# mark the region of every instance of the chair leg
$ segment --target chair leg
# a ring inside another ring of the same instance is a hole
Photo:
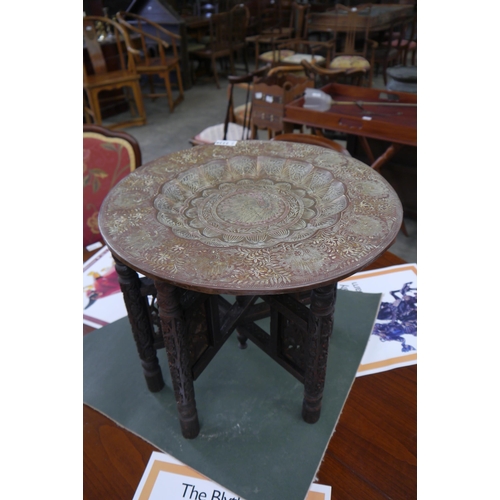
[[[149,89],[150,87],[151,100],[154,101],[155,99],[154,95],[155,93],[154,79],[154,75],[148,75]]]
[[[246,74],[250,74],[249,73],[248,56],[246,46],[243,50],[243,55],[245,67]]]
[[[136,106],[139,116],[138,122],[142,124],[146,124],[146,115],[143,102],[141,90],[140,86],[139,81],[135,81],[131,86]]]
[[[212,69],[214,76],[217,88],[220,89],[219,79],[218,78],[217,65],[216,58],[214,57],[212,57]]]
[[[88,108],[86,107],[84,107],[84,115],[85,123],[87,124],[91,124],[92,122],[90,113],[88,112]]]
[[[196,76],[197,76],[196,73],[195,66],[196,66],[200,63],[197,63],[195,59],[190,59],[189,64],[189,69],[192,83],[195,84],[197,79]]]
[[[179,64],[177,64],[176,67],[176,73],[178,85],[179,95],[179,101],[184,99],[184,94],[183,83],[180,68]]]
[[[162,74],[162,78],[164,79],[167,95],[169,106],[170,112],[173,112],[174,108],[174,104],[172,94],[172,92],[170,80],[170,75],[168,71],[166,73]]]
[[[102,125],[102,119],[100,106],[99,99],[99,95],[98,97],[99,91],[97,90],[91,90],[89,93],[89,100],[90,108],[93,114],[94,118],[94,123],[97,125]]]
[[[258,139],[258,131],[257,127],[253,124],[251,122],[250,128],[251,126],[251,139],[254,140]]]
[[[230,54],[229,59],[230,57],[230,69],[231,75],[235,75],[236,74],[235,70],[234,61],[234,54],[231,50]]]
[[[255,44],[255,69],[258,69],[259,65],[259,44],[257,41]]]
[[[83,97],[83,109],[85,121],[86,124],[91,124],[92,122],[93,113],[90,104],[89,98],[86,92],[84,92]]]
[[[127,87],[122,88],[126,100],[129,106],[130,112],[131,114],[134,118],[139,115],[139,112],[132,92],[132,96],[131,94],[131,88]]]
[[[172,67],[163,74],[161,75],[165,82],[165,85],[169,102],[170,112],[173,112],[175,108],[184,98],[184,93],[181,74],[180,70],[180,66],[178,64]],[[175,99],[173,98],[172,85],[170,81],[170,76],[173,70],[175,71],[177,80],[178,94],[179,94]]]

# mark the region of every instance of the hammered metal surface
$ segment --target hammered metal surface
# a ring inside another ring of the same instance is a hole
[[[138,169],[115,186],[102,205],[99,217],[100,230],[111,251],[135,269],[149,276],[188,288],[214,293],[280,293],[309,289],[349,276],[373,260],[391,244],[399,231],[402,219],[402,208],[395,192],[379,174],[357,160],[320,147],[294,143],[259,141],[239,141],[236,146],[201,146],[160,158]]]

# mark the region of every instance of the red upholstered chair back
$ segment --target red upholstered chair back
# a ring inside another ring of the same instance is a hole
[[[83,243],[84,247],[101,240],[97,219],[101,204],[112,187],[120,180],[141,165],[142,160],[139,144],[132,136],[124,132],[112,131],[103,127],[94,125],[83,125]]]

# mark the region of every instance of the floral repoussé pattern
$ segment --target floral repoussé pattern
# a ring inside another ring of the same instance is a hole
[[[398,233],[402,219],[402,206],[393,189],[379,174],[357,160],[320,147],[293,143],[258,141],[240,141],[234,147],[207,145],[180,152],[155,160],[129,176],[113,189],[103,205],[99,217],[101,231],[112,252],[146,274],[185,287],[217,293],[241,293],[248,292],[271,293],[304,290],[347,277],[371,262],[390,245]]]
[[[239,156],[224,160],[217,160],[185,172],[163,186],[162,191],[153,202],[158,211],[158,220],[173,230],[174,234],[183,238],[200,240],[211,246],[229,247],[235,244],[248,247],[272,246],[281,241],[300,241],[308,238],[320,229],[333,226],[340,220],[340,213],[348,206],[344,184],[335,180],[329,171],[298,160],[287,160],[264,156],[254,157]]]

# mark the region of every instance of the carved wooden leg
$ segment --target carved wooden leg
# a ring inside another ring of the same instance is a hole
[[[185,438],[193,439],[197,436],[200,428],[197,413],[193,380],[188,350],[187,333],[175,287],[163,282],[155,281],[160,318],[163,334],[176,401],[182,433]]]
[[[137,273],[114,257],[116,270],[123,295],[133,335],[142,365],[144,374],[148,388],[152,392],[159,392],[164,386],[164,382],[153,341],[153,333],[149,318],[148,309],[147,298],[142,296],[140,292],[141,283]]]
[[[239,343],[238,346],[241,349],[246,349],[248,345],[247,344],[248,337],[246,336],[237,329],[237,338]],[[245,298],[244,296],[236,296],[236,299],[239,305],[242,305]]]
[[[386,151],[373,162],[371,162],[371,167],[375,170],[379,172],[381,168],[389,159],[393,157],[395,153],[399,151],[402,147],[404,146],[400,144],[394,143],[388,147]]]
[[[336,297],[337,283],[313,290],[311,296],[310,315],[305,350],[305,362],[304,395],[302,414],[304,420],[309,423],[316,423],[320,416],[322,400],[326,374],[329,340],[333,326],[333,316]]]

